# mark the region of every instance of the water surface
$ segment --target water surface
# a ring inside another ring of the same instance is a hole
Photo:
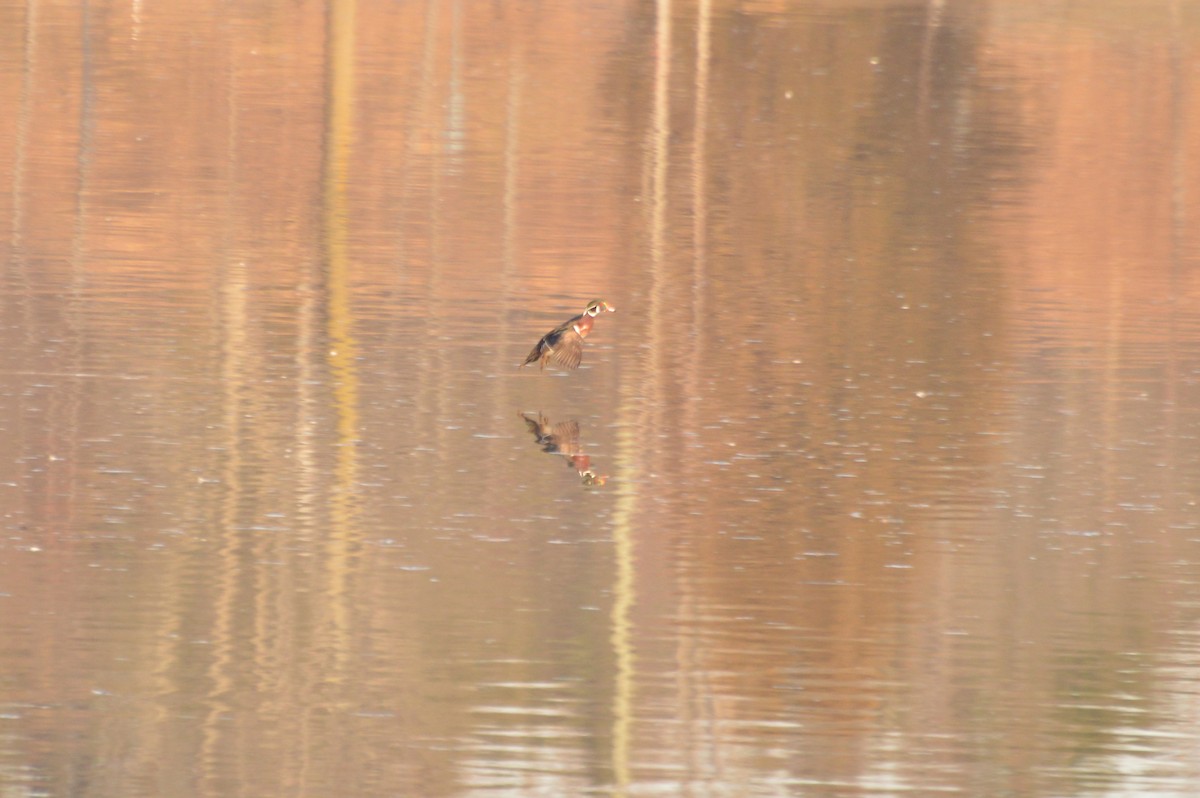
[[[0,168],[6,245],[0,252],[0,520],[0,782],[12,796],[1189,795],[1197,779],[1200,588],[1200,250],[1197,229],[1200,7],[1189,1],[1091,3],[615,3],[561,7],[460,2],[165,7],[139,3],[0,3]],[[515,368],[535,340],[597,296],[610,300],[575,373]]]

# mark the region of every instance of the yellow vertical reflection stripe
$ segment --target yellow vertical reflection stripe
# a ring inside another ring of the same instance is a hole
[[[652,280],[650,318],[650,363],[641,358],[636,367],[640,373],[622,380],[620,414],[622,422],[618,439],[620,489],[614,512],[614,600],[611,622],[611,641],[615,662],[612,745],[613,796],[627,795],[631,779],[629,756],[633,746],[632,735],[636,678],[636,666],[631,615],[636,599],[636,554],[633,530],[643,450],[637,442],[648,424],[646,403],[642,391],[656,375],[661,302],[668,172],[670,59],[671,47],[671,0],[656,0],[656,54],[652,122],[647,165],[651,190],[651,262]]]
[[[630,780],[628,756],[631,744],[630,731],[633,719],[634,669],[635,665],[631,634],[630,616],[635,599],[635,570],[632,525],[636,502],[636,488],[637,426],[628,423],[622,426],[618,442],[620,454],[620,491],[614,513],[614,549],[615,573],[613,590],[614,598],[611,620],[611,644],[613,648],[615,664],[614,696],[613,700],[612,763],[615,796],[625,796]],[[631,408],[623,401],[622,416]]]
[[[662,261],[665,241],[665,216],[667,204],[667,180],[668,170],[667,147],[669,142],[670,124],[669,103],[671,43],[672,34],[670,0],[657,0],[657,23],[651,153],[652,164],[651,179],[651,255],[657,266]]]
[[[206,675],[211,684],[208,694],[209,709],[200,724],[202,738],[197,768],[206,789],[217,781],[219,769],[219,752],[223,740],[221,719],[228,708],[227,696],[232,692],[231,663],[235,660],[234,639],[239,551],[238,513],[244,496],[243,455],[246,445],[246,432],[243,424],[248,367],[246,337],[248,324],[247,293],[248,277],[244,263],[235,261],[222,270],[220,298],[221,325],[222,329],[221,382],[223,393],[223,425],[225,433],[225,458],[222,474],[223,495],[219,516],[219,526],[213,533],[219,544],[214,559],[216,566],[212,572],[212,627],[208,633],[212,647]]]
[[[331,647],[337,661],[345,656],[348,569],[355,542],[356,512],[354,492],[357,481],[358,380],[356,366],[357,345],[354,339],[347,234],[347,191],[354,118],[354,50],[355,0],[336,0],[330,5],[326,147],[323,184],[324,222],[327,276],[328,362],[332,384],[332,399],[336,422],[336,453],[333,495],[331,499],[331,530],[329,554]],[[328,676],[341,680],[340,670]]]

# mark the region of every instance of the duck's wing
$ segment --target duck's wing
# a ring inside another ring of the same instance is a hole
[[[582,356],[583,338],[572,328],[568,328],[557,335],[555,340],[550,343],[551,352],[549,356],[549,361],[565,369],[573,370],[579,366]]]

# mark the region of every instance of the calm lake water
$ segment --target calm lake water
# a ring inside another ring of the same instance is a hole
[[[0,793],[13,796],[1193,796],[1200,779],[1200,7],[1196,0],[1059,2],[474,2],[0,2],[0,525]],[[618,309],[598,318],[578,371],[516,369],[537,338],[599,296]]]

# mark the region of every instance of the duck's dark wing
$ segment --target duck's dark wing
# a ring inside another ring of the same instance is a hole
[[[579,365],[582,355],[582,336],[574,329],[582,317],[576,316],[543,336],[528,354],[522,366],[537,362],[544,357],[551,362],[563,368],[574,369]]]
[[[548,343],[551,350],[548,359],[553,363],[565,369],[572,370],[578,367],[581,361],[583,339],[572,327],[565,330],[556,331],[557,335],[554,341]]]

